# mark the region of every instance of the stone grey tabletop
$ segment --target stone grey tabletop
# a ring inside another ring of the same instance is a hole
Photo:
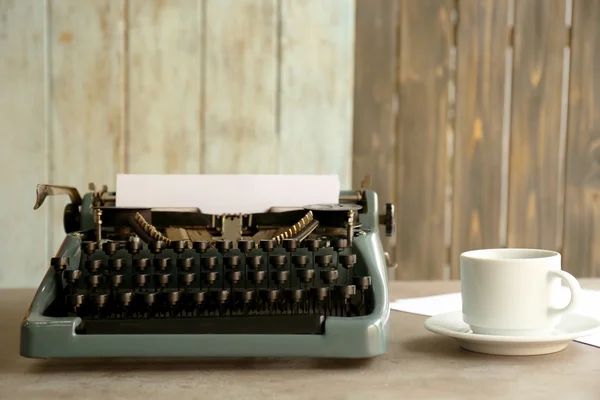
[[[600,349],[574,342],[563,351],[555,354],[527,357],[504,357],[472,353],[460,348],[454,340],[427,332],[422,325],[427,317],[392,311],[389,349],[385,355],[369,360],[343,360],[284,358],[218,359],[131,359],[69,360],[38,360],[21,358],[19,354],[19,325],[33,295],[34,290],[14,290],[0,290],[0,342],[4,346],[0,356],[0,399],[163,399],[167,398],[238,399],[445,399],[600,399]],[[447,293],[460,290],[460,282],[390,282],[391,299]],[[600,280],[582,279],[582,287],[600,290]]]

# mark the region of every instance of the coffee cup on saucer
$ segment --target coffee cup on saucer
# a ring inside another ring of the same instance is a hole
[[[574,310],[579,304],[582,294],[580,286],[576,278],[561,269],[561,255],[554,251],[538,249],[500,248],[468,251],[461,254],[460,259],[462,310],[463,320],[475,334],[509,336],[546,336],[551,334],[553,330],[560,322],[563,315]],[[559,294],[561,289],[561,281],[565,282],[570,291],[570,300],[565,304],[560,304]]]

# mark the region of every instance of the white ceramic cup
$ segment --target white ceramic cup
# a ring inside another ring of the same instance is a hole
[[[561,315],[572,310],[578,305],[581,295],[581,289],[577,279],[567,272],[561,270],[561,255],[553,250],[502,248],[467,251],[460,256],[462,308],[464,322],[470,326],[473,333],[491,335],[516,336],[547,336],[560,321]],[[564,299],[561,305],[557,297],[563,280],[569,288],[571,295],[567,305]]]

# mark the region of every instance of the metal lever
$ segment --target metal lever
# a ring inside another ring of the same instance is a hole
[[[34,206],[34,210],[40,208],[47,196],[53,195],[57,195],[66,194],[70,197],[71,203],[75,206],[81,205],[82,201],[81,197],[77,189],[73,187],[41,184],[38,184],[36,190],[36,201]]]

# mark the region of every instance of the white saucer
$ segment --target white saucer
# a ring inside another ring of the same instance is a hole
[[[558,352],[566,348],[570,341],[590,335],[600,327],[600,321],[590,317],[571,313],[563,315],[561,323],[557,326],[551,335],[542,337],[533,337],[503,336],[474,334],[467,324],[463,322],[461,310],[429,317],[425,322],[425,329],[438,334],[454,338],[462,348],[479,353],[499,355],[537,355],[548,354]]]

